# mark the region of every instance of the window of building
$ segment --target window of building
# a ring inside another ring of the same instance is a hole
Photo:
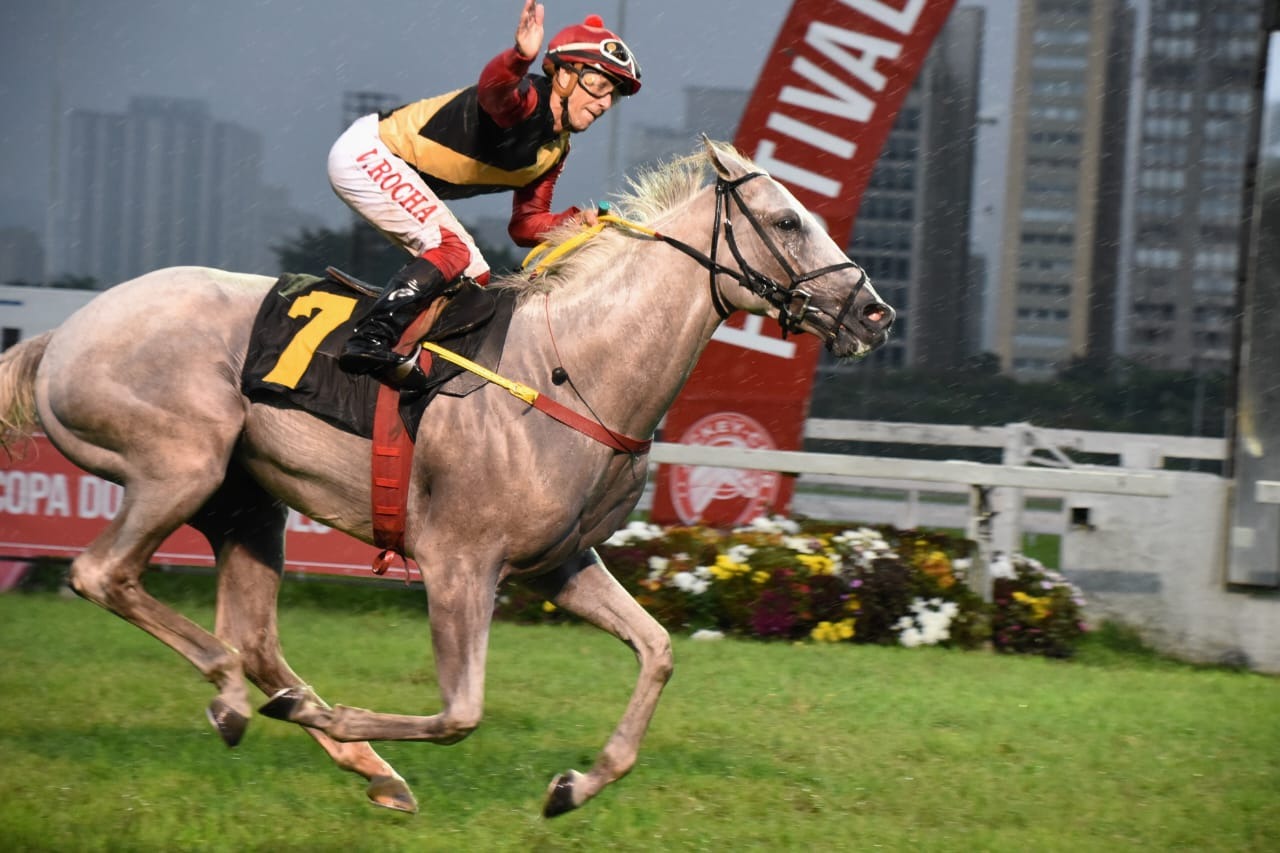
[[[1186,175],[1183,170],[1167,169],[1143,169],[1140,175],[1139,184],[1142,189],[1172,191],[1180,191],[1186,188]]]
[[[1161,60],[1189,60],[1194,58],[1196,53],[1196,43],[1194,37],[1175,37],[1165,36],[1152,38],[1150,42],[1150,50],[1152,57]]]
[[[1185,143],[1164,141],[1156,141],[1146,140],[1141,147],[1141,161],[1143,166],[1151,165],[1178,166],[1186,165],[1188,160],[1188,147]]]
[[[1033,37],[1033,43],[1038,46],[1080,46],[1090,44],[1090,34],[1087,29],[1070,29],[1047,27],[1042,27],[1034,30]]]
[[[1082,71],[1086,69],[1088,64],[1086,57],[1074,55],[1058,55],[1041,53],[1034,56],[1032,60],[1032,68],[1037,69],[1055,71]]]
[[[1193,106],[1193,95],[1190,91],[1156,88],[1151,88],[1145,95],[1145,108],[1150,111],[1179,112],[1190,112]]]
[[[1152,269],[1174,269],[1180,267],[1182,263],[1182,253],[1179,249],[1171,248],[1138,248],[1135,252],[1134,260],[1136,265]]]
[[[1143,131],[1146,136],[1160,139],[1167,138],[1184,138],[1191,134],[1191,123],[1189,119],[1180,117],[1160,116],[1149,116],[1143,119]]]

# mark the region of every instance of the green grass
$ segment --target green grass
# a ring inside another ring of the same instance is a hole
[[[298,728],[258,716],[238,749],[227,750],[203,719],[212,691],[184,661],[138,630],[80,600],[41,591],[0,596],[0,845],[6,850],[484,850],[926,850],[930,851],[1263,850],[1280,846],[1280,680],[1251,674],[1185,666],[1160,659],[1118,631],[1099,632],[1072,662],[931,649],[676,641],[677,668],[633,773],[578,811],[549,822],[538,817],[544,788],[555,772],[588,766],[622,712],[636,673],[631,654],[616,641],[587,627],[495,625],[491,642],[486,723],[462,744],[387,743],[378,748],[412,784],[423,811],[411,817],[367,806],[360,778],[338,771]],[[420,590],[292,582],[285,587],[281,634],[292,663],[328,700],[390,711],[429,714],[438,705]],[[203,625],[211,623],[210,580],[159,575],[153,586]]]

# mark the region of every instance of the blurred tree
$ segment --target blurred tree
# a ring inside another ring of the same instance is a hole
[[[910,370],[866,370],[821,377],[815,382],[810,417],[985,426],[997,426],[1014,422],[1028,422],[1040,427],[1173,435],[1225,436],[1233,402],[1229,377],[1221,373],[1197,375],[1189,371],[1161,371],[1120,360],[1105,366],[1083,361],[1066,366],[1055,379],[1041,382],[1019,381],[990,370],[990,360],[979,358],[961,367],[934,371]],[[838,448],[839,452],[885,454],[883,445],[863,444]],[[922,448],[915,454],[924,458],[955,458],[951,448]]]
[[[100,289],[97,278],[90,276],[65,274],[48,281],[47,286],[51,288],[83,290],[95,290]]]

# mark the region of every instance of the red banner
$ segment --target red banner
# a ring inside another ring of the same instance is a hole
[[[46,557],[74,558],[101,532],[120,507],[124,488],[82,471],[60,454],[42,434],[20,448],[21,459],[13,460],[0,453],[0,559]],[[378,549],[291,511],[286,532],[286,568],[291,572],[372,577],[371,566]],[[164,542],[152,561],[156,565],[213,566],[213,556],[207,541],[191,527],[183,526]],[[385,577],[404,579],[404,569],[393,565]],[[411,569],[411,579],[419,580],[416,566]]]
[[[842,246],[847,245],[864,189],[901,106],[955,0],[796,0],[781,28],[744,114],[734,143],[791,190],[802,203],[824,221],[831,236]],[[819,348],[815,339],[805,334],[782,340],[777,322],[737,316],[718,331],[664,422],[664,440],[678,443],[749,448],[800,449]],[[763,514],[788,512],[793,484],[779,474],[690,466],[660,466],[651,518],[657,523],[741,524]]]

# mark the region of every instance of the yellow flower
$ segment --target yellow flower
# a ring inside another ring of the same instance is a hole
[[[953,585],[955,581],[950,560],[942,551],[934,550],[926,555],[920,564],[920,571],[936,579],[940,587],[945,589]]]
[[[761,570],[757,570],[752,575],[752,581],[756,584],[763,584],[769,580],[771,576],[768,572]]]
[[[547,613],[553,612],[557,609],[553,602],[548,601],[544,601],[542,605],[542,610]]]
[[[714,564],[708,568],[711,574],[718,580],[728,580],[751,571],[751,567],[747,564],[735,562],[727,554],[718,554]]]
[[[829,575],[834,573],[835,564],[831,557],[824,554],[798,554],[795,559],[804,566],[809,569],[811,575]]]
[[[1028,606],[1032,609],[1034,618],[1042,621],[1050,615],[1051,611],[1051,599],[1048,597],[1034,597],[1020,591],[1015,591],[1012,597],[1018,602]]]
[[[828,642],[832,643],[850,639],[854,636],[855,620],[850,617],[835,623],[824,621],[820,622],[811,630],[811,638],[818,642]]]

